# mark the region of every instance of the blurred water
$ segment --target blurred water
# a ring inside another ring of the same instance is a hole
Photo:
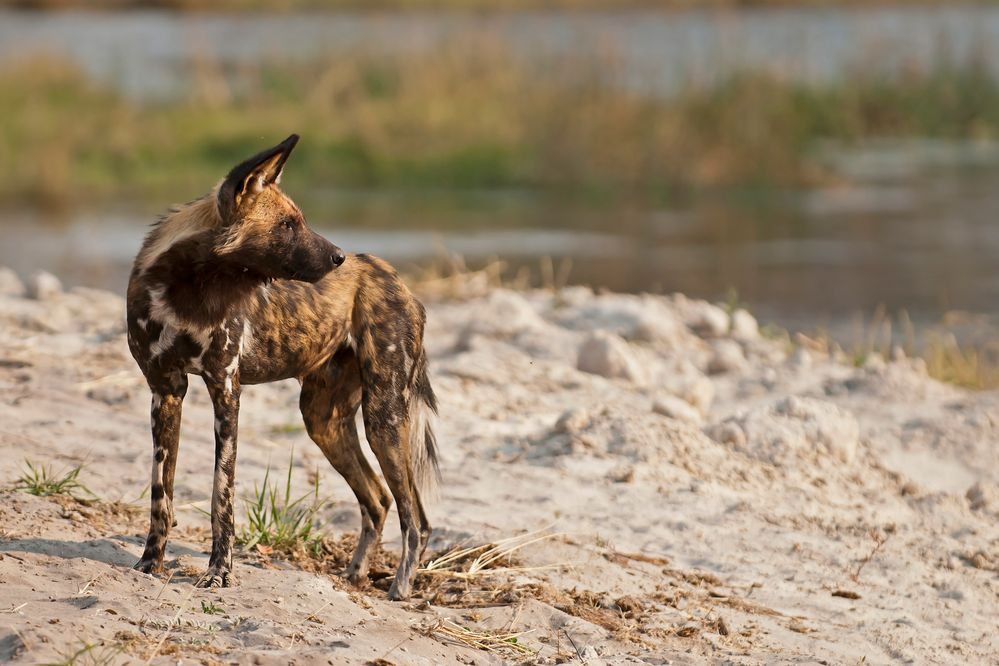
[[[846,333],[854,313],[870,314],[880,305],[894,313],[905,308],[916,322],[933,322],[951,308],[991,313],[999,301],[999,227],[994,220],[999,209],[999,167],[936,170],[898,180],[809,192],[776,192],[698,201],[667,208],[589,205],[540,199],[521,193],[472,193],[456,199],[431,193],[331,192],[305,197],[303,207],[312,224],[347,251],[378,253],[410,272],[452,253],[461,254],[473,268],[500,256],[512,268],[529,267],[537,277],[541,260],[571,261],[570,282],[623,291],[680,292],[712,299],[724,299],[731,288],[764,319],[797,330],[813,330],[819,326]],[[129,265],[153,216],[132,211],[101,211],[75,214],[59,220],[28,212],[6,214],[0,262],[26,274],[42,266],[61,275],[69,282],[123,291]]]
[[[749,10],[514,12],[486,13],[408,12],[228,14],[133,11],[115,13],[76,11],[36,13],[0,9],[0,61],[40,53],[63,54],[78,62],[89,73],[141,98],[182,94],[207,62],[213,76],[221,76],[237,87],[246,67],[265,62],[312,59],[318,55],[350,51],[409,53],[428,50],[457,39],[487,40],[508,46],[509,53],[532,61],[554,56],[579,64],[594,58],[618,64],[619,83],[667,92],[688,81],[710,82],[738,68],[768,69],[806,80],[829,80],[855,68],[893,70],[905,67],[928,67],[944,58],[960,63],[975,57],[999,73],[999,6],[958,6],[845,9],[774,8]]]

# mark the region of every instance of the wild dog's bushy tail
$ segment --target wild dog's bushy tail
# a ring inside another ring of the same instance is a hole
[[[428,365],[426,353],[422,348],[413,371],[410,389],[410,449],[412,457],[412,472],[419,490],[432,495],[441,481],[436,439],[433,429],[434,421],[438,413],[437,399],[428,377]]]
[[[399,366],[384,371],[391,374],[391,390],[403,389],[398,397],[406,401],[399,407],[409,411],[409,466],[417,489],[432,492],[441,479],[433,421],[437,414],[437,400],[429,380],[427,354],[423,344],[426,315],[425,308],[412,294],[392,267],[382,260],[370,255],[360,254],[352,258],[361,273],[361,286],[356,293],[353,318],[357,327],[355,349],[361,364],[362,379],[366,385],[375,379],[375,375],[365,378],[369,366],[378,365],[380,356],[392,352],[391,362]],[[370,417],[365,404],[365,418]]]

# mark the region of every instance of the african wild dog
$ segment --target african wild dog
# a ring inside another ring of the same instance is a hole
[[[422,342],[426,312],[388,263],[364,254],[348,256],[309,228],[299,208],[277,186],[283,167],[299,137],[294,136],[236,166],[209,195],[173,210],[153,226],[136,258],[127,292],[128,344],[152,391],[151,419],[154,451],[150,527],[143,555],[135,568],[148,573],[161,572],[168,533],[174,522],[173,494],[182,406],[190,374],[202,375],[215,411],[215,459],[211,514],[213,540],[208,572],[198,582],[203,587],[233,586],[234,488],[238,414],[241,386],[292,378],[301,381],[300,407],[308,432],[335,469],[343,475],[359,501],[363,525],[347,576],[355,585],[367,577],[368,561],[394,497],[402,527],[402,558],[388,596],[395,599],[407,598],[431,530],[417,489],[438,479],[436,445],[428,419],[437,402],[427,376],[427,358]],[[363,454],[354,420],[360,406],[366,435],[392,493],[388,493]]]

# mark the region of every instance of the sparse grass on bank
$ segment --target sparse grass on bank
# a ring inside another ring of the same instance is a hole
[[[266,472],[261,486],[255,486],[253,496],[246,502],[247,516],[247,527],[238,535],[238,542],[248,549],[260,547],[283,553],[290,553],[300,546],[317,553],[322,547],[322,534],[316,528],[316,515],[325,503],[319,496],[319,482],[317,474],[314,490],[296,499],[291,496],[292,461],[290,459],[284,491],[276,484],[271,483],[269,466]]]
[[[930,336],[921,356],[926,360],[928,374],[941,381],[969,388],[983,390],[999,388],[999,340],[994,339],[984,343],[975,345],[961,345],[952,334],[935,334]]]
[[[293,191],[321,187],[518,188],[567,191],[592,197],[637,192],[656,195],[687,189],[815,182],[828,176],[815,152],[818,140],[857,141],[873,137],[934,137],[988,139],[999,136],[999,83],[982,67],[970,65],[888,77],[859,71],[843,83],[808,87],[761,71],[742,73],[709,88],[693,88],[667,99],[624,89],[612,61],[524,63],[485,36],[475,41],[455,43],[429,54],[403,57],[350,55],[294,66],[274,66],[240,73],[241,86],[228,86],[217,63],[195,62],[195,84],[188,98],[164,103],[139,103],[95,83],[68,62],[32,57],[0,70],[0,198],[13,203],[59,206],[90,199],[197,196],[238,160],[295,130],[305,136],[286,180]]]
[[[14,486],[15,489],[37,496],[44,497],[60,495],[80,499],[82,494],[87,499],[96,499],[92,492],[77,479],[83,468],[82,464],[62,473],[56,473],[50,466],[39,464],[26,460],[24,470]]]
[[[834,340],[827,331],[793,335],[770,326],[768,336],[785,340],[789,347],[800,346],[825,354],[829,354],[855,366],[862,367],[869,363],[899,355],[923,360],[929,376],[939,381],[975,390],[991,390],[999,388],[999,340],[995,335],[995,323],[986,320],[977,321],[960,312],[947,312],[937,324],[916,328],[906,312],[902,311],[893,317],[879,307],[868,320],[859,320],[852,340]]]

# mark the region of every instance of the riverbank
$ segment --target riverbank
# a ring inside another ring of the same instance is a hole
[[[678,296],[598,295],[584,288],[524,292],[496,289],[474,279],[446,284],[430,301],[427,336],[434,384],[443,405],[439,430],[445,483],[429,512],[436,529],[431,552],[498,542],[520,535],[550,536],[518,549],[491,574],[424,573],[412,602],[390,604],[377,578],[399,548],[395,518],[385,529],[386,552],[369,587],[355,590],[338,578],[343,541],[358,528],[356,502],[300,428],[295,382],[246,388],[237,480],[239,497],[250,495],[268,468],[285,471],[291,448],[293,497],[310,492],[317,473],[323,504],[316,517],[327,538],[321,556],[286,559],[263,547],[239,552],[240,587],[202,592],[191,585],[207,562],[212,422],[206,391],[195,381],[187,399],[177,482],[178,525],[168,552],[168,575],[156,579],[132,571],[144,534],[149,456],[148,395],[124,344],[122,299],[84,288],[64,292],[52,280],[31,281],[27,297],[16,278],[0,272],[0,482],[0,581],[5,589],[0,658],[26,664],[57,660],[78,650],[136,660],[281,663],[347,662],[438,663],[558,663],[699,663],[709,659],[734,663],[948,661],[990,664],[999,656],[994,630],[999,462],[999,394],[970,392],[930,380],[921,360],[873,355],[856,368],[803,344],[789,345],[762,337],[751,315]],[[38,498],[15,488],[25,461],[51,466],[54,476],[83,465],[77,478],[89,492]],[[469,648],[470,636],[490,646],[491,652]]]

